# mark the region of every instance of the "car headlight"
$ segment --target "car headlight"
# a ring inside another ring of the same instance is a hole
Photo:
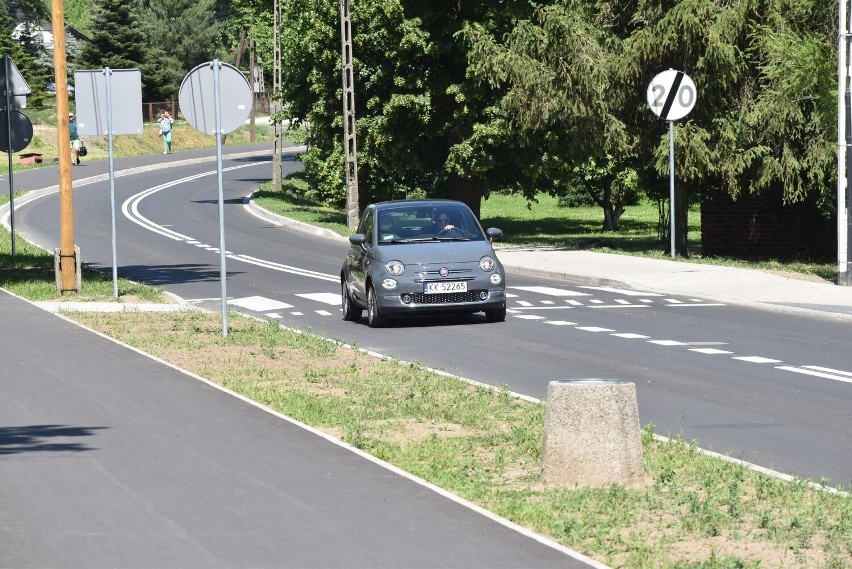
[[[479,266],[484,271],[489,272],[493,270],[495,266],[495,262],[493,258],[489,256],[485,256],[480,259]]]
[[[386,263],[386,271],[390,274],[394,276],[399,276],[403,274],[405,270],[404,265],[398,261],[394,260]]]

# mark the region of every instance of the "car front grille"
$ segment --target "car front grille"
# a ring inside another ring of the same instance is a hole
[[[483,302],[479,294],[485,291],[479,290],[472,290],[465,292],[430,294],[416,293],[408,295],[411,297],[410,304],[443,304],[466,303]]]

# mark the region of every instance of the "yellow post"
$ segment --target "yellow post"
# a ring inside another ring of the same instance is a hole
[[[76,269],[78,265],[75,255],[73,216],[73,192],[71,172],[71,159],[68,94],[63,4],[62,0],[52,0],[52,22],[57,113],[57,136],[59,156],[60,234],[60,261],[58,265],[62,276],[56,280],[61,284],[60,294],[69,291],[78,291]]]

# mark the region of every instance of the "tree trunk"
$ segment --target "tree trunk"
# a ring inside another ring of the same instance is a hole
[[[463,179],[453,172],[449,176],[449,190],[451,198],[464,202],[472,211],[478,220],[480,218],[481,202],[484,195],[484,182],[480,180],[473,180]]]

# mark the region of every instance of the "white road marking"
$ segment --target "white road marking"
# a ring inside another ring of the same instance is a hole
[[[329,312],[324,310],[317,310],[316,313],[322,316],[330,316],[333,314]]]
[[[649,340],[649,343],[665,346],[682,346],[687,344],[678,341],[670,340]]]
[[[782,360],[773,359],[757,356],[739,356],[737,357],[733,357],[732,359],[744,361],[751,363],[782,363]]]
[[[517,301],[517,304],[521,306],[528,307],[532,306],[532,303],[531,303],[527,301]]]
[[[615,288],[607,287],[581,286],[577,288],[579,288],[609,292],[625,296],[663,296],[662,294],[647,292],[627,290]]]
[[[670,304],[666,306],[674,307],[678,308],[679,307],[708,307],[727,306],[723,303],[701,303],[689,304],[682,303],[678,304]]]
[[[574,300],[568,300],[565,302],[574,306],[582,306],[582,304],[580,301]]]
[[[710,355],[729,354],[733,354],[734,352],[712,348],[690,348],[689,351],[691,351],[705,354]]]
[[[667,298],[663,300],[671,304],[682,304],[682,301],[681,301],[677,299]]]
[[[309,294],[295,294],[295,296],[304,298],[331,305],[341,305],[342,300],[340,293],[313,293]]]
[[[544,319],[544,317],[535,315],[527,314],[517,314],[519,315],[514,315],[515,317],[520,319],[535,320],[539,320]]]
[[[267,316],[273,318],[277,319],[281,319],[282,317],[282,315],[276,312],[270,312],[272,313],[268,313]]]
[[[595,304],[603,304],[604,301],[596,299],[592,299],[594,300],[590,300],[590,303]]]
[[[294,307],[289,304],[275,300],[259,296],[253,296],[228,301],[228,304],[238,306],[258,312],[264,312],[289,308]]]
[[[547,321],[546,324],[554,325],[559,326],[574,326],[577,324],[573,322],[563,321],[559,321],[553,320],[555,321]]]
[[[838,370],[831,370],[828,368],[822,368],[818,366],[804,366],[803,368],[799,368],[791,366],[776,366],[776,369],[788,371],[818,377],[824,378],[847,383],[852,383],[852,375],[847,372],[843,372]],[[827,370],[831,372],[821,371],[818,370]]]
[[[852,372],[842,371],[844,370],[838,370],[830,368],[826,368],[819,366],[814,366],[808,365],[810,366],[803,366],[804,368],[823,372],[837,374],[851,378],[852,378]]]
[[[543,303],[541,304],[550,305],[554,304],[554,301],[549,300],[545,300],[541,302]]]
[[[600,308],[622,308],[629,307],[648,308],[648,305],[634,304],[623,304],[607,305],[601,304],[599,305],[589,306],[589,308],[597,309]],[[615,302],[619,302],[618,300]]]
[[[572,306],[564,306],[560,305],[554,306],[532,306],[525,305],[518,307],[514,307],[518,310],[555,310],[572,309]]]
[[[651,337],[639,334],[631,333],[615,333],[611,336],[619,337],[627,339],[647,339]]]
[[[586,293],[550,287],[537,286],[525,287],[514,287],[509,287],[509,288],[553,296],[561,297],[568,296],[592,296],[588,293]]]
[[[614,330],[606,328],[598,327],[593,327],[589,326],[591,327],[578,327],[575,329],[579,330],[596,333],[603,332],[614,332]]]

